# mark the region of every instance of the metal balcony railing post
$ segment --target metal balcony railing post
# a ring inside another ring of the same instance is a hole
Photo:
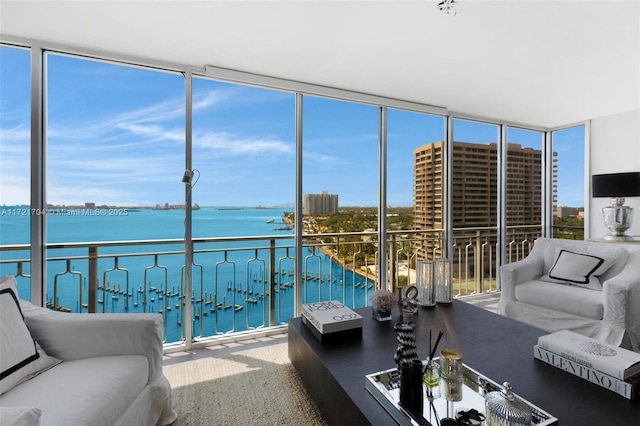
[[[276,254],[275,252],[276,246],[275,239],[270,239],[269,256],[268,260],[269,264],[269,281],[268,285],[269,297],[269,327],[275,326],[276,322],[275,317],[275,291],[276,281],[275,272],[276,274],[275,263]]]
[[[486,255],[486,251],[487,247],[490,247],[488,239],[483,243],[481,243],[481,272],[479,278],[476,282],[480,284],[476,288],[476,293],[480,294],[484,292],[485,272],[487,268],[485,266]],[[491,254],[489,248],[489,257],[488,255],[489,268],[490,270],[491,262]]]
[[[475,285],[474,290],[476,293],[480,287],[480,283],[482,271],[483,254],[482,250],[481,235],[481,231],[476,231],[474,262],[474,281]]]
[[[88,287],[88,309],[89,313],[97,313],[97,300],[98,278],[98,246],[92,245],[89,248],[88,271],[88,276],[89,280]]]
[[[394,293],[399,282],[398,271],[396,263],[396,245],[395,234],[390,234],[389,250],[389,254],[390,258],[389,262],[391,283],[391,291]],[[379,267],[386,267],[382,264],[378,266]],[[379,243],[384,244],[384,240]],[[382,263],[383,259],[381,259],[381,264]]]

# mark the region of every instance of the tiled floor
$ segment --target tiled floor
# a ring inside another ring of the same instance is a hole
[[[188,351],[180,351],[165,353],[163,357],[163,371],[166,376],[169,369],[181,364],[196,361],[200,359],[212,357],[219,358],[223,358],[239,352],[274,344],[284,343],[287,342],[287,332],[280,331],[279,333],[266,336],[258,336],[242,340],[213,344],[209,346],[201,346],[195,349]]]
[[[472,296],[467,296],[458,299],[468,303],[473,304],[494,313],[497,313],[497,309],[500,296],[500,293],[489,293],[480,295]]]

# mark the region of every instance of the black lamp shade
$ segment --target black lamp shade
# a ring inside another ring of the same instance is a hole
[[[593,197],[621,197],[619,198],[640,196],[640,172],[630,172],[628,173],[621,173],[592,175],[592,193]]]

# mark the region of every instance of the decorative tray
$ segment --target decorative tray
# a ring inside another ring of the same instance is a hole
[[[365,388],[385,409],[399,425],[438,426],[438,419],[449,417],[454,418],[457,411],[474,409],[481,413],[485,414],[485,395],[489,392],[502,390],[504,388],[485,376],[472,369],[465,364],[464,371],[463,395],[461,401],[451,402],[441,397],[433,399],[433,409],[430,405],[426,395],[424,401],[423,419],[416,419],[400,406],[399,374],[396,368],[370,374],[365,377]],[[558,425],[558,419],[545,411],[518,396],[518,398],[527,404],[532,411],[532,426],[547,426]]]

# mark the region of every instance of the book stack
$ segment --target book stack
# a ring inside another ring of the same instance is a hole
[[[640,354],[626,349],[607,344],[585,336],[566,330],[557,332],[539,337],[538,344],[534,346],[534,358],[614,392],[631,400],[637,398],[640,387]]]
[[[362,337],[363,317],[343,304],[337,301],[328,301],[306,304],[302,304],[302,322],[314,335],[318,339],[322,342],[326,342],[350,338],[357,338]]]

